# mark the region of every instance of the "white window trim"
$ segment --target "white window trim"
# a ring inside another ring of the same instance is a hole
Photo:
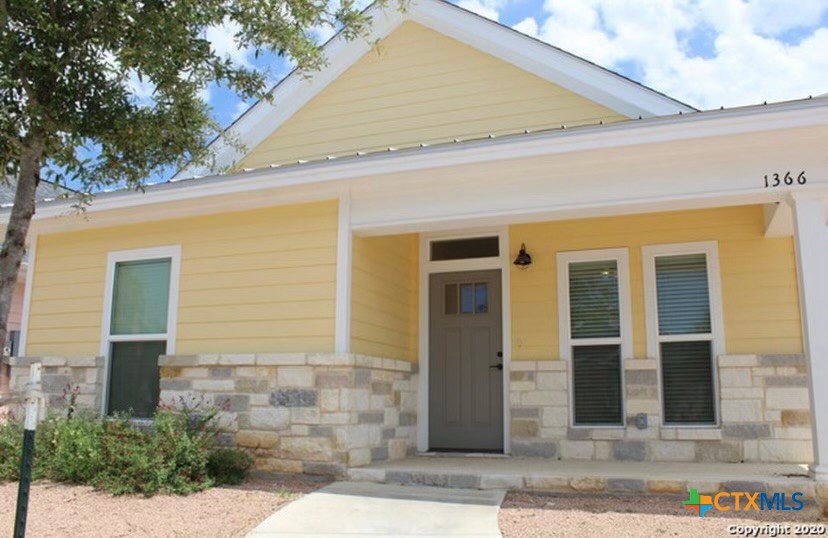
[[[426,234],[420,234],[419,255],[419,306],[418,397],[417,448],[418,452],[425,452],[430,448],[429,433],[429,320],[430,312],[429,275],[439,273],[497,269],[501,269],[501,295],[503,354],[503,450],[505,455],[511,453],[511,411],[509,385],[511,362],[511,294],[510,276],[511,264],[508,227],[482,229]],[[436,261],[430,261],[431,241],[437,241],[486,237],[499,236],[499,256],[492,257]]]
[[[104,312],[101,333],[100,355],[104,358],[104,382],[101,414],[106,414],[109,396],[110,372],[110,347],[111,342],[166,340],[166,354],[174,354],[176,346],[177,320],[179,297],[181,254],[181,246],[177,245],[132,250],[113,251],[108,254],[104,296]],[[120,262],[160,259],[167,258],[171,259],[167,323],[167,332],[154,334],[118,335],[110,335],[111,325],[115,265]]]
[[[718,357],[726,354],[718,245],[717,241],[694,242],[646,246],[642,247],[642,266],[644,282],[645,312],[648,357],[656,359],[657,369],[659,399],[661,406],[661,427],[667,428],[711,429],[721,427],[718,370]],[[701,341],[709,339],[712,343],[712,352],[714,411],[715,422],[711,424],[687,424],[667,423],[663,410],[663,387],[661,371],[660,342]],[[659,336],[655,263],[655,257],[690,254],[705,254],[707,263],[708,288],[710,302],[711,334],[676,335]]]
[[[561,359],[568,362],[569,422],[571,428],[596,429],[612,429],[625,428],[626,415],[625,364],[627,359],[632,358],[633,349],[632,314],[629,272],[629,256],[627,248],[608,249],[562,252],[557,253],[557,269],[559,355]],[[579,339],[578,344],[589,345],[621,344],[620,364],[621,376],[622,423],[615,425],[576,425],[574,413],[574,371],[572,363],[572,347],[569,284],[569,267],[570,263],[613,260],[617,262],[618,274],[620,337]]]

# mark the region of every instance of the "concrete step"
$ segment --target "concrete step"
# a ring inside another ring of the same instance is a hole
[[[348,470],[348,480],[389,484],[418,485],[458,488],[524,490],[569,493],[639,493],[684,495],[692,488],[705,495],[722,491],[758,491],[786,493],[802,492],[806,499],[814,500],[818,497],[816,484],[809,476],[807,466],[790,464],[746,464],[631,462],[566,461],[537,458],[431,457],[412,457],[402,460],[378,463]],[[821,484],[819,494],[828,495],[828,487],[823,493]]]

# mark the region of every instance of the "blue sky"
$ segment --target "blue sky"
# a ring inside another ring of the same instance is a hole
[[[562,48],[627,76],[692,105],[704,109],[793,99],[828,93],[828,0],[456,0],[460,6]],[[240,50],[234,42],[232,27],[210,29],[208,36],[216,50],[237,62],[268,69],[274,83],[291,70],[288,63],[271,55],[254,58],[250,51]],[[226,89],[211,86],[204,94],[220,124],[227,126],[244,111],[247,105]],[[326,39],[331,33],[328,29],[319,31],[318,39]],[[167,179],[170,170],[153,179]]]

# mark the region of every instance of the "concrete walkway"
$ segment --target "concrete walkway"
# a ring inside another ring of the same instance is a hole
[[[418,486],[406,486],[348,482],[338,482],[325,487],[286,506],[265,520],[248,535],[253,538],[289,536],[307,538],[338,537],[401,537],[418,536],[441,537],[500,537],[498,522],[498,511],[505,494],[503,490],[482,491],[463,489],[452,489]]]

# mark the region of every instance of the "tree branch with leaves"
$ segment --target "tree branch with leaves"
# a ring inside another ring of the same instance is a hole
[[[114,186],[139,190],[147,178],[170,167],[179,168],[188,163],[209,164],[208,141],[225,135],[201,96],[203,90],[213,83],[228,87],[243,99],[268,98],[268,71],[237,64],[216,52],[205,35],[208,29],[233,23],[236,44],[257,57],[268,52],[294,61],[298,70],[309,75],[325,65],[324,51],[314,38],[313,29],[336,28],[348,39],[364,38],[370,31],[370,18],[350,0],[334,3],[317,0],[0,0],[0,158],[5,182],[15,177],[16,192],[0,254],[0,342],[5,342],[7,320],[30,225],[36,209],[36,191],[41,177],[80,189],[83,203],[88,203],[95,191]],[[153,88],[148,100],[136,94],[136,80]]]

